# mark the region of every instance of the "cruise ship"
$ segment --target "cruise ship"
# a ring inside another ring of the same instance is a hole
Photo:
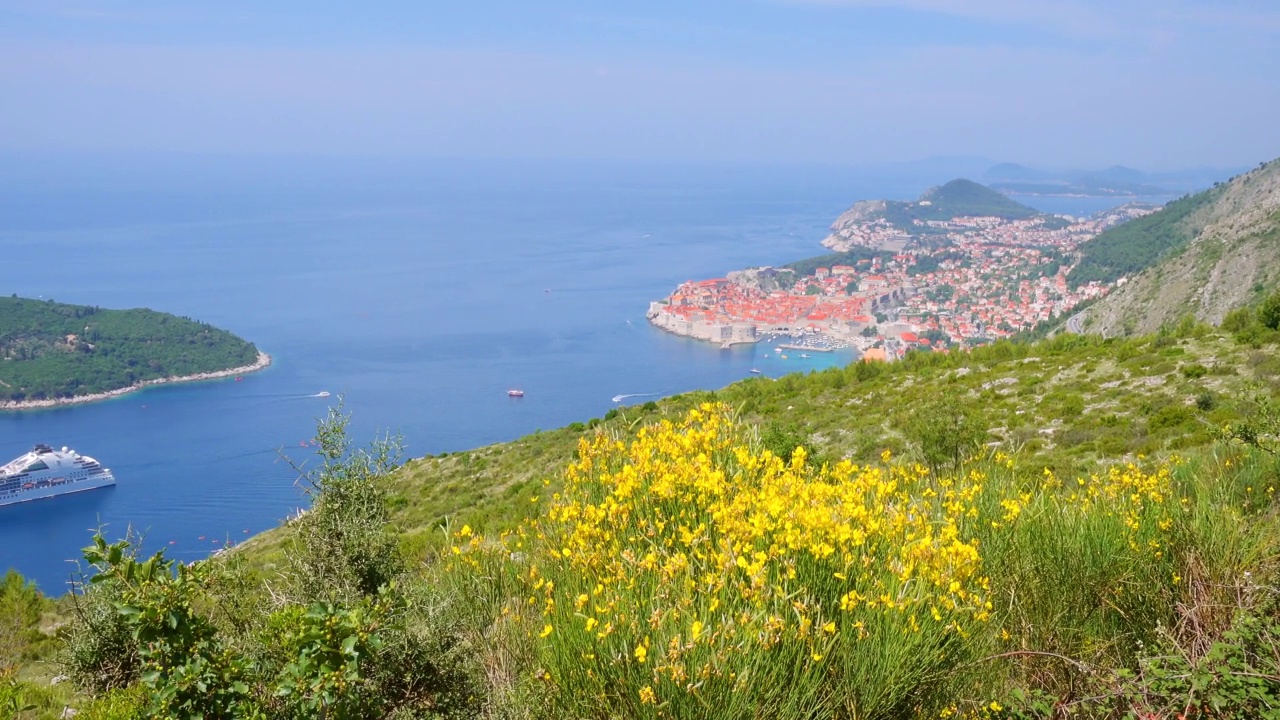
[[[43,444],[37,444],[32,450],[0,468],[0,506],[99,488],[114,485],[116,481],[112,473],[93,458],[79,454],[64,446],[60,451]]]

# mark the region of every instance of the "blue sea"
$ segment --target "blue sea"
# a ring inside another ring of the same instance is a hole
[[[275,525],[304,503],[293,465],[307,463],[316,420],[342,395],[357,444],[384,432],[401,434],[409,456],[476,447],[598,416],[623,403],[734,383],[756,366],[769,376],[814,370],[852,359],[845,353],[763,358],[764,346],[726,350],[663,333],[646,324],[645,310],[682,281],[716,276],[747,265],[778,264],[825,251],[818,245],[831,221],[856,199],[875,197],[907,198],[949,178],[883,176],[840,168],[678,166],[437,160],[416,162],[167,159],[146,164],[126,158],[30,162],[30,172],[0,172],[0,292],[115,308],[147,307],[203,320],[248,338],[275,358],[271,368],[242,378],[152,388],[112,401],[60,409],[0,414],[0,459],[7,461],[40,441],[93,455],[116,472],[117,487],[0,509],[0,571],[14,567],[50,593],[61,593],[95,527],[116,538],[132,528],[144,537],[144,548],[191,561]],[[1110,200],[1044,199],[1046,211],[1083,213],[1110,206]],[[525,398],[508,398],[508,388],[524,389]]]

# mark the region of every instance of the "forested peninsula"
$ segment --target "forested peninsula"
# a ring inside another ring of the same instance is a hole
[[[146,309],[114,310],[13,296],[0,299],[0,409],[10,410],[85,402],[116,396],[151,384],[215,378],[266,368],[271,359],[252,343],[200,321]]]

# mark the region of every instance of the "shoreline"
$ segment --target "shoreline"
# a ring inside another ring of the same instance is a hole
[[[38,400],[8,401],[0,402],[0,412],[50,408],[82,404],[112,399],[153,386],[160,385],[218,379],[246,374],[264,369],[273,362],[269,354],[259,351],[257,360],[252,364],[244,366],[186,376],[172,376],[143,381],[124,388],[98,393],[61,398]]]

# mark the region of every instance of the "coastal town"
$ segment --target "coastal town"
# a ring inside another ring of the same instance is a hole
[[[793,266],[755,268],[731,272],[726,277],[682,283],[667,299],[651,303],[646,316],[658,328],[725,346],[791,337],[797,347],[825,350],[855,347],[867,358],[892,360],[911,349],[942,349],[997,340],[1031,328],[1044,321],[1065,316],[1082,303],[1105,295],[1110,288],[1095,281],[1072,288],[1067,281],[1077,247],[1109,227],[1152,211],[1152,206],[1125,206],[1087,219],[1050,214],[1012,220],[995,217],[957,217],[946,220],[916,220],[911,234],[873,217],[859,223],[840,222],[823,244],[836,251],[829,264],[798,263]]]

